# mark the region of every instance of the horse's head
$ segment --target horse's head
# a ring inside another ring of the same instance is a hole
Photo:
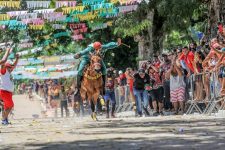
[[[101,66],[102,68],[101,64],[102,58],[98,55],[92,55],[91,58],[91,67],[95,69],[94,70],[97,72],[100,72],[101,70]]]

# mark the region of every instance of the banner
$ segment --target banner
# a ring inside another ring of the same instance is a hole
[[[54,9],[42,9],[38,10],[33,10],[34,13],[44,14],[48,13],[52,13],[56,10]]]
[[[61,24],[54,24],[51,26],[55,29],[65,29],[65,26]]]
[[[7,14],[0,14],[0,20],[2,21],[6,20],[10,20],[10,16]]]
[[[85,28],[86,26],[86,24],[85,23],[81,23],[75,24],[71,23],[70,25],[69,23],[69,27],[72,29],[76,29]]]
[[[29,29],[36,30],[42,30],[44,26],[45,25],[29,25]]]
[[[128,5],[140,3],[144,0],[110,0],[110,2],[114,4],[119,2],[120,4],[121,5],[125,5],[123,4]]]
[[[23,66],[28,65],[28,63],[27,59],[19,59],[17,66]],[[20,55],[22,52],[17,53]],[[17,67],[16,66],[16,68],[17,68]]]
[[[92,11],[95,10],[104,8],[109,9],[107,8],[112,8],[115,6],[111,3],[101,3],[103,4],[99,4],[91,5],[91,9]]]
[[[37,47],[39,48],[35,48],[33,49],[20,52],[16,52],[21,56],[22,56],[26,55],[30,53],[35,53],[39,51],[42,51],[43,48],[41,47]]]
[[[25,24],[21,21],[17,21],[15,22],[9,22],[8,27],[9,29],[14,30],[14,29],[17,30],[15,29],[23,30],[27,29],[27,25]]]
[[[75,35],[71,36],[73,40],[78,41],[79,40],[83,40],[84,38],[82,34],[78,34],[80,35]]]
[[[11,11],[6,13],[11,17],[22,15],[27,14],[28,11]]]
[[[70,29],[72,30],[74,35],[77,35],[81,33],[86,33],[88,29],[89,28],[87,28],[85,23],[82,23],[78,24],[69,24]]]
[[[43,59],[29,58],[28,59],[28,63],[31,65],[39,64],[43,64],[44,62],[44,60]]]
[[[49,22],[51,22],[58,21],[60,17],[61,20],[60,21],[62,20],[63,22],[65,20],[66,16],[64,16],[62,12],[55,12],[51,13],[43,14],[42,18],[43,16],[43,19],[45,19]],[[62,17],[64,18],[61,18]]]
[[[50,4],[51,1],[26,1],[27,3],[27,8],[32,8],[30,9],[37,8],[49,8]]]
[[[29,48],[33,47],[33,43],[31,42],[27,43],[20,43],[18,46],[18,48],[22,49],[23,48]]]
[[[65,7],[72,7],[76,6],[77,2],[75,1],[56,1],[55,6],[56,8]]]
[[[124,13],[133,11],[137,10],[138,5],[132,5],[128,6],[119,6],[118,8],[120,13]]]
[[[43,25],[44,24],[44,20],[43,20],[40,18],[37,18],[33,19],[22,19],[22,22],[26,24],[40,25]]]
[[[16,8],[20,8],[20,1],[11,1],[7,0],[9,1],[0,1],[0,6],[3,7]]]
[[[18,15],[16,18],[16,20],[29,19],[34,19],[38,17],[38,14],[36,13],[26,13],[24,14]]]
[[[89,5],[100,4],[105,2],[105,0],[82,0],[83,5]]]
[[[84,10],[85,6],[77,6],[73,7],[70,7],[62,8],[62,10],[64,14],[68,14],[72,12],[73,11],[77,11],[82,12]]]
[[[94,12],[89,12],[86,14],[80,14],[74,15],[74,17],[79,19],[79,21],[86,21],[93,20],[99,17],[97,16],[99,15],[92,13]]]
[[[44,65],[55,64],[60,64],[60,57],[58,56],[53,56],[49,57],[43,57],[44,61]]]
[[[58,38],[64,36],[70,36],[70,33],[68,32],[59,32],[61,33],[54,34],[54,38]]]

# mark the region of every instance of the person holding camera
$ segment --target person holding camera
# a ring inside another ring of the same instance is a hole
[[[136,112],[138,116],[139,114],[140,118],[143,114],[142,113],[142,100],[144,104],[143,105],[144,110],[147,116],[149,116],[150,115],[147,109],[148,105],[148,101],[149,97],[148,96],[148,91],[144,88],[146,88],[146,84],[147,86],[150,82],[150,78],[148,74],[147,73],[146,74],[144,69],[139,69],[137,73],[135,74],[134,75],[134,94],[136,101],[136,108],[137,106]]]

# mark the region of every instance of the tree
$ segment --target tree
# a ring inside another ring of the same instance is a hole
[[[119,19],[115,31],[119,30],[119,27],[121,32],[124,36],[130,36],[126,34],[126,29],[138,29],[138,34],[137,32],[133,34],[134,38],[138,43],[139,53],[139,59],[143,60],[148,59],[152,56],[153,53],[158,53],[162,52],[163,48],[163,42],[166,36],[175,30],[179,32],[186,32],[188,35],[188,27],[192,26],[194,14],[197,12],[202,4],[202,2],[198,0],[189,0],[191,1],[183,0],[153,0],[148,3],[144,2],[141,3],[137,11],[132,15],[126,15]],[[127,18],[132,18],[133,24],[129,24],[129,26],[123,26],[127,20]],[[139,22],[142,28],[137,28]],[[152,24],[145,24],[148,20]],[[134,23],[137,22],[137,24]]]
[[[205,0],[205,1],[203,0],[204,3],[208,5],[209,10],[208,23],[208,27],[209,31],[208,33],[211,37],[215,37],[217,33],[217,24],[218,22],[225,23],[225,1],[223,0]]]

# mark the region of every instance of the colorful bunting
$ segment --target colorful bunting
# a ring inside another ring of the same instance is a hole
[[[30,9],[37,8],[49,8],[50,2],[51,1],[26,1],[27,3],[27,8],[32,8]]]
[[[0,6],[3,7],[16,8],[20,8],[20,1],[11,1],[7,0],[9,1],[0,1]]]
[[[132,5],[128,6],[122,6],[118,7],[120,13],[124,13],[133,11],[137,10],[138,5]]]
[[[11,11],[6,13],[11,17],[22,15],[27,14],[28,11]]]
[[[82,0],[83,5],[86,5],[84,6],[89,5],[100,4],[105,2],[105,0]]]
[[[0,19],[1,21],[6,20],[10,20],[10,16],[7,14],[0,14]]]
[[[74,11],[77,11],[82,12],[84,10],[85,6],[77,6],[75,7],[70,7],[62,8],[62,10],[64,14],[68,14]]]
[[[51,26],[55,29],[65,29],[65,26],[61,24],[54,24]]]
[[[25,48],[29,48],[33,47],[33,43],[31,42],[27,42],[29,43],[20,43],[18,46],[18,48],[22,48],[20,49]]]
[[[36,13],[26,13],[24,14],[18,15],[16,19],[18,20],[27,19],[33,19],[37,18],[38,14]]]
[[[58,38],[64,36],[70,36],[70,33],[68,32],[59,32],[61,33],[54,34],[54,38]]]
[[[41,9],[39,10],[35,10],[32,12],[36,13],[43,14],[49,13],[52,13],[56,10],[54,9]]]
[[[72,7],[76,6],[76,3],[78,2],[74,1],[56,1],[56,5],[55,3],[56,8],[65,7]]]

